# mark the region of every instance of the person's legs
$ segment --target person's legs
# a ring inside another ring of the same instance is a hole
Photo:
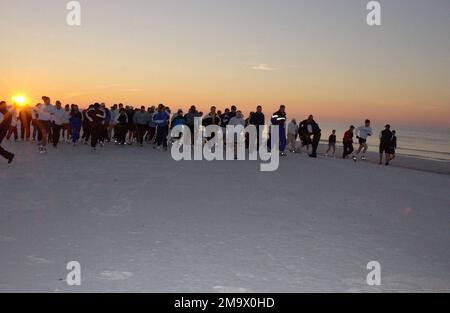
[[[26,127],[26,125],[22,120],[20,123],[20,139],[23,141],[25,141],[26,133],[25,135],[26,129],[25,131]]]
[[[141,146],[143,144],[144,136],[146,129],[146,125],[137,125],[137,132],[138,142]]]
[[[343,158],[345,159],[347,157],[348,153],[348,143],[344,142],[343,145]]]
[[[25,124],[25,140],[28,141],[30,140],[31,132],[31,121],[29,120],[27,120]]]
[[[41,136],[40,137],[40,143],[39,141],[40,146],[45,147],[47,146],[49,131],[49,123],[48,121],[44,121],[40,120],[38,121],[37,121]]]
[[[52,124],[53,138],[52,143],[53,141],[53,146],[56,148],[59,142],[60,138],[61,130],[61,126],[56,124]]]
[[[73,144],[77,143],[80,138],[80,130],[81,130],[79,126],[75,126],[75,125],[71,127],[72,141]]]
[[[284,153],[286,146],[286,131],[284,127],[280,127],[279,129],[280,133],[280,152],[283,153]]]
[[[321,134],[319,133],[320,134],[315,134],[313,138],[312,145],[312,152],[311,156],[316,157],[317,155],[317,151],[319,143],[321,138]]]
[[[167,139],[168,133],[168,127],[166,126],[167,127],[163,127],[162,136],[163,137],[162,140],[163,148],[166,149],[167,149],[168,145]]]
[[[2,142],[6,134],[5,132],[1,133],[0,134],[0,155],[9,161],[10,164],[12,160],[12,158],[15,156],[12,153],[4,149],[1,145]]]
[[[100,136],[100,132],[101,130],[99,126],[92,126],[91,133],[91,147],[92,149],[96,149],[97,144]]]
[[[122,126],[118,126],[117,129],[117,139],[119,143],[119,144],[124,145],[126,140],[126,136],[127,130],[126,128]]]

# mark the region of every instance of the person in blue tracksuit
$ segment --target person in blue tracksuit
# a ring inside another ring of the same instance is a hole
[[[164,149],[166,152],[167,150],[167,138],[169,130],[169,123],[170,117],[166,110],[165,109],[165,105],[161,104],[158,107],[158,111],[154,114],[153,118],[153,122],[155,123],[157,128],[156,147],[159,148],[162,144]]]
[[[79,110],[77,105],[73,105],[71,109],[69,120],[72,137],[72,142],[74,146],[75,146],[80,138],[80,133],[82,125],[82,114]]]
[[[286,156],[285,152],[286,144],[286,119],[285,106],[281,105],[279,110],[272,115],[271,121],[272,125],[276,125],[279,126],[279,140],[280,156]],[[270,145],[270,141],[269,139],[269,143]]]

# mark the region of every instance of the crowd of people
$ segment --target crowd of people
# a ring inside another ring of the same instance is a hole
[[[0,101],[0,154],[11,163],[15,155],[1,147],[3,139],[19,141],[19,124],[20,126],[20,140],[37,142],[40,153],[45,154],[49,143],[56,149],[60,143],[70,143],[75,146],[80,143],[90,144],[92,151],[96,151],[98,145],[102,146],[109,141],[121,146],[136,144],[142,147],[146,143],[151,143],[155,149],[168,149],[168,141],[178,139],[170,137],[170,130],[179,125],[183,125],[189,128],[192,135],[195,131],[195,118],[201,119],[201,127],[216,125],[225,129],[228,125],[241,126],[255,125],[257,132],[267,124],[261,105],[246,118],[235,105],[220,112],[214,105],[206,115],[198,110],[192,105],[186,113],[181,109],[172,114],[171,109],[163,104],[147,108],[143,106],[139,109],[115,103],[110,109],[103,103],[96,103],[82,110],[75,104],[62,106],[61,102],[57,100],[53,106],[49,97],[43,96],[42,102],[33,107],[12,105],[8,107],[5,101]],[[270,125],[279,125],[279,156],[286,156],[286,148],[293,153],[306,153],[313,158],[317,158],[317,151],[322,135],[322,131],[312,115],[299,123],[294,119],[287,123],[286,107],[282,105],[270,118]],[[351,157],[356,162],[360,156],[365,161],[368,148],[367,141],[373,134],[370,120],[366,120],[362,127],[350,126],[343,136],[343,159]],[[388,165],[394,159],[397,146],[396,132],[391,130],[391,125],[386,125],[379,135],[380,143],[379,149],[380,155],[379,163]],[[336,130],[333,130],[328,139],[328,147],[325,156],[335,158],[337,139]],[[353,144],[355,135],[359,145],[355,153]],[[260,148],[260,139],[257,135],[257,147]],[[269,136],[267,144],[269,149],[271,141]],[[302,142],[299,148],[297,144],[298,139]]]

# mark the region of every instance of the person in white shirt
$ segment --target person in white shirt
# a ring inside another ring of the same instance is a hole
[[[10,106],[9,110],[9,114],[10,114],[12,118],[11,120],[11,124],[8,131],[6,138],[8,140],[10,140],[11,136],[14,135],[14,141],[18,141],[18,117],[16,107],[18,105],[14,104]]]
[[[111,108],[110,113],[111,111],[111,119],[108,128],[108,137],[110,140],[115,139],[116,139],[116,136],[115,131],[113,135],[113,130],[115,130],[116,126],[118,123],[119,112],[117,104],[114,104]]]
[[[69,120],[71,112],[71,108],[69,104],[66,104],[65,108],[64,109],[64,115],[62,127],[62,134],[63,142],[65,143],[69,143],[70,141],[71,133],[70,122]]]
[[[362,150],[363,154],[360,160],[366,160],[366,153],[368,149],[368,147],[367,143],[368,137],[372,136],[373,132],[372,128],[370,127],[371,123],[371,121],[370,120],[366,120],[364,126],[360,126],[355,130],[356,138],[359,139],[359,147],[356,153],[353,157],[353,159],[356,163],[357,159],[357,157],[361,152]]]
[[[52,111],[51,118],[52,116],[52,139],[53,147],[55,147],[56,148],[59,142],[60,138],[61,131],[67,115],[66,111],[63,109],[60,101],[56,101],[55,106]]]
[[[47,143],[51,137],[51,122],[53,109],[50,98],[46,96],[43,96],[42,99],[45,103],[43,105],[39,105],[37,113],[38,117],[37,123],[39,130],[39,153],[46,153],[47,151],[46,149]]]
[[[288,129],[287,142],[288,148],[290,152],[296,152],[296,142],[299,129],[299,127],[295,119],[292,119],[290,123],[288,125]]]
[[[237,137],[234,138],[233,141],[228,143],[230,145],[234,145],[234,158],[237,159],[238,153],[238,145],[242,147],[243,144],[245,144],[244,132],[245,126],[245,121],[243,115],[241,111],[237,111],[235,116],[230,119],[228,123],[229,126],[233,126],[238,132]]]

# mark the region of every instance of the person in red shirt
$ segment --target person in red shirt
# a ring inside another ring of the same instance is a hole
[[[355,127],[353,125],[351,126],[350,126],[349,130],[346,131],[344,135],[343,142],[344,147],[343,152],[343,158],[346,159],[348,155],[352,154],[352,153],[354,150],[353,143],[354,131]]]

